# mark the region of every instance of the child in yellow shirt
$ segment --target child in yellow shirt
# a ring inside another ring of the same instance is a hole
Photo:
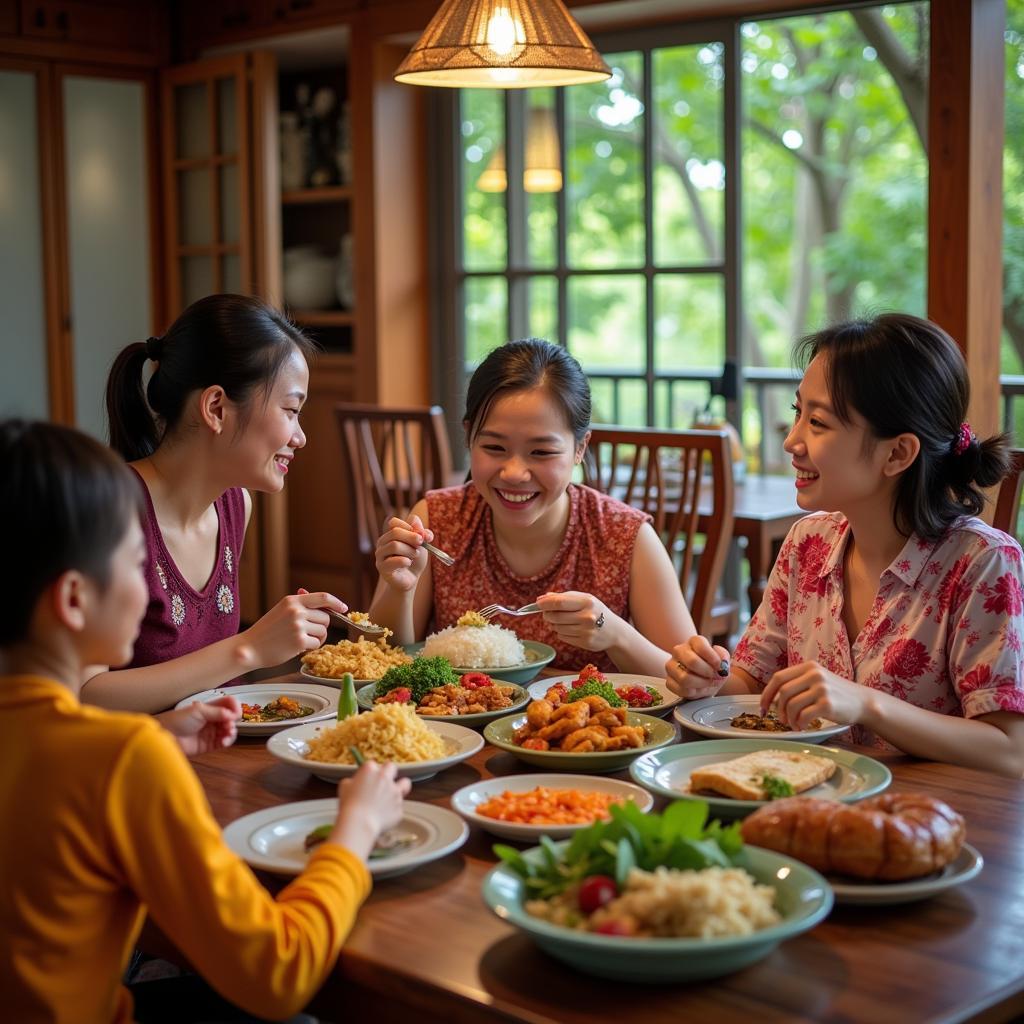
[[[365,861],[379,832],[397,823],[409,781],[396,779],[394,765],[369,764],[339,787],[339,812],[331,838],[312,854],[307,868],[274,899],[227,846],[185,756],[231,744],[240,708],[233,697],[152,718],[82,706],[78,697],[84,666],[128,661],[148,597],[141,569],[146,555],[139,519],[141,494],[132,474],[114,454],[84,435],[52,424],[0,421],[0,534],[8,540],[0,610],[0,876],[9,882],[0,891],[0,980],[5,1018],[22,1022],[119,1022],[132,1020],[132,999],[119,980],[147,912],[219,994],[259,1018],[279,1019],[294,1014],[310,999],[331,969],[371,884]]]

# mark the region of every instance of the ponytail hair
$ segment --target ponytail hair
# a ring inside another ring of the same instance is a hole
[[[115,359],[107,381],[106,402],[111,446],[130,462],[147,457],[179,427],[189,395],[212,385],[220,385],[229,399],[245,409],[257,392],[267,391],[293,350],[309,359],[317,346],[282,314],[258,298],[243,295],[221,294],[204,297],[191,305],[173,323],[164,336],[128,345]],[[144,385],[144,370],[147,360],[156,363],[148,383]]]
[[[888,313],[874,317],[837,324],[802,339],[796,346],[797,362],[805,368],[814,357],[822,354],[830,399],[837,416],[848,425],[853,410],[863,418],[875,439],[890,439],[904,432],[919,438],[921,452],[899,479],[892,516],[897,530],[906,537],[913,533],[927,540],[938,540],[959,517],[979,514],[986,504],[983,490],[998,483],[1009,470],[1008,436],[1002,433],[980,441],[966,422],[970,390],[966,366],[959,348],[948,334],[934,323],[908,314]]]

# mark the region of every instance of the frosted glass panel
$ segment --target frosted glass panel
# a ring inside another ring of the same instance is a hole
[[[187,256],[180,259],[182,306],[186,307],[199,299],[215,292],[213,257],[207,256]]]
[[[19,415],[43,418],[48,417],[45,310],[44,303],[35,76],[31,73],[0,71],[0,311],[0,416]]]
[[[183,159],[207,157],[211,155],[209,150],[210,130],[207,88],[205,83],[195,83],[175,87],[177,151],[176,156]]]
[[[183,245],[208,245],[213,241],[211,220],[212,202],[211,192],[212,170],[208,168],[199,168],[178,172],[179,202],[179,243]]]
[[[129,342],[143,340],[149,335],[151,322],[149,209],[145,131],[145,90],[140,82],[67,76],[63,83],[69,248],[72,308],[73,356],[77,425],[98,437],[106,438],[103,395],[108,370],[116,353]]]
[[[238,255],[229,254],[224,256],[222,265],[223,285],[223,291],[229,293],[239,293],[251,291],[242,286],[240,260]]]
[[[238,149],[236,120],[237,116],[236,95],[238,86],[236,79],[232,78],[218,79],[216,87],[217,91],[218,109],[219,152],[225,155],[237,153]]]
[[[232,163],[220,167],[220,201],[221,221],[220,230],[221,234],[220,241],[227,243],[238,243],[240,236],[240,214],[239,173],[237,164]]]

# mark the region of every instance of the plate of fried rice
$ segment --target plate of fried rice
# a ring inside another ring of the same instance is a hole
[[[279,732],[268,740],[267,749],[272,755],[289,764],[304,768],[323,780],[333,782],[353,774],[358,770],[350,748],[357,747],[365,759],[396,762],[399,775],[418,781],[427,778],[470,757],[483,747],[483,737],[474,730],[447,722],[425,721],[409,705],[389,704],[335,723],[310,723]]]
[[[344,673],[351,673],[358,684],[373,681],[384,675],[391,667],[410,663],[411,657],[400,648],[390,646],[385,639],[368,640],[363,636],[354,641],[345,640],[332,644],[324,644],[320,647],[303,655],[300,670],[301,674],[321,684],[340,687]]]

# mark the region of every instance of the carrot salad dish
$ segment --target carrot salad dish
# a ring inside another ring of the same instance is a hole
[[[527,792],[506,792],[479,805],[476,809],[477,813],[493,819],[521,824],[540,825],[585,824],[608,819],[610,805],[624,802],[622,798],[600,792],[584,792],[574,789],[553,789],[539,786]]]

